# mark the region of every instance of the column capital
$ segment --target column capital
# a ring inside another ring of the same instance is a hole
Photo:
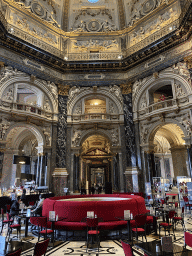
[[[69,175],[66,168],[55,168],[55,169],[52,175],[54,177],[67,177]]]
[[[142,149],[142,151],[143,151],[147,153],[153,153],[154,151],[154,144],[142,144],[140,145]]]

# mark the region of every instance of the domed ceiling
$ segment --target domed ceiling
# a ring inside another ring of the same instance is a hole
[[[191,2],[190,0],[182,1],[184,0],[37,0],[0,0],[0,20],[8,34],[21,39],[60,59],[56,62],[67,61],[87,61],[112,60],[116,61],[127,60],[122,64],[120,63],[116,64],[109,63],[115,67],[127,66],[129,61],[130,63],[156,50],[151,50],[151,45],[168,35],[173,35],[169,43],[177,38],[181,34],[177,32],[181,25],[182,20]],[[129,57],[150,45],[148,53],[141,53],[133,60]],[[161,41],[161,47],[165,45]],[[182,33],[187,30],[182,29]]]

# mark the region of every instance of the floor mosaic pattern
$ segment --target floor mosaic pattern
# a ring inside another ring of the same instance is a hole
[[[95,256],[100,255],[105,256],[112,255],[121,256],[125,256],[121,244],[121,239],[111,239],[103,241],[101,240],[99,253],[97,249],[90,249],[86,250],[85,240],[81,239],[83,241],[78,241],[78,234],[76,234],[72,241],[67,241],[60,237],[60,240],[64,240],[62,241],[56,242],[54,248],[51,246],[49,246],[46,255],[49,256],[66,256],[64,255],[77,256],[91,255]],[[176,239],[173,241],[182,246],[184,245],[184,237],[183,228],[179,223],[176,227],[175,235]],[[21,233],[21,240],[26,243],[30,243],[35,244],[38,238],[31,233],[31,229],[29,226],[29,235],[26,239],[24,236],[25,227],[23,222]],[[185,229],[192,231],[192,215],[190,211],[186,211],[184,219]],[[33,247],[26,251],[22,252],[22,256],[33,256]],[[159,235],[157,236],[151,234],[147,236],[147,241],[159,240]],[[134,255],[143,255],[142,251],[137,249],[133,246],[134,251]],[[14,230],[10,238],[13,240],[17,240],[16,233]],[[7,233],[7,228],[4,227],[3,231],[1,235],[6,237]],[[164,230],[162,230],[160,235],[164,237]],[[139,241],[142,241],[142,238],[139,238]],[[192,250],[192,248],[187,247],[187,248]],[[158,222],[160,221],[162,220],[158,220]]]

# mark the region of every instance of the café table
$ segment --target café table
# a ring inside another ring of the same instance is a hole
[[[115,217],[120,220],[127,221],[128,238],[127,236],[128,243],[129,241],[130,243],[132,239],[131,226],[130,221],[134,219],[133,218],[127,217]]]
[[[25,219],[25,237],[29,236],[28,235],[28,232],[29,220],[31,216],[32,215],[27,215],[26,213],[22,213],[18,215],[19,219],[19,223],[20,221],[20,219]]]
[[[158,241],[154,240],[154,241],[138,243],[134,245],[136,248],[141,249],[149,256],[167,256],[165,255],[174,256],[181,256],[179,255],[186,256],[192,256],[192,250],[188,250],[187,248],[184,248],[184,246],[173,243],[173,251],[171,252],[163,252],[161,246],[158,247],[160,249],[158,253],[156,250],[158,248],[155,246],[160,245],[160,240]]]

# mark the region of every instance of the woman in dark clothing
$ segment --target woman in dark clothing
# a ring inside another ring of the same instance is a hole
[[[18,215],[20,209],[19,208],[20,196],[18,196],[16,200],[15,199],[11,207],[10,211],[10,215],[13,217],[17,215]]]

